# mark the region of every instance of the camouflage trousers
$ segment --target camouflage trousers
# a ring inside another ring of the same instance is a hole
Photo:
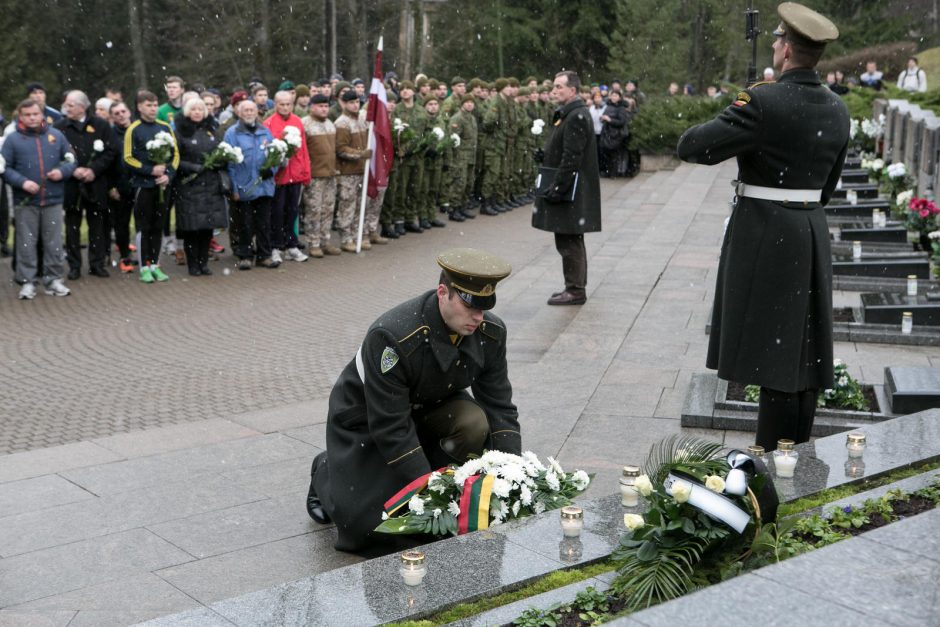
[[[382,212],[384,199],[388,188],[379,188],[375,198],[368,197],[367,200],[363,232],[365,237],[378,232],[379,228],[380,216]]]
[[[360,204],[362,187],[362,175],[337,175],[337,193],[338,197],[337,210],[337,223],[342,243],[350,242],[355,240],[358,232],[358,212]]]
[[[330,239],[333,211],[336,194],[336,177],[324,177],[322,178],[313,178],[305,188],[303,194],[303,202],[304,208],[303,219],[306,241],[309,248],[318,248],[329,243]]]

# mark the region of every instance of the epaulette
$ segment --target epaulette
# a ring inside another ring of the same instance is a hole
[[[777,82],[775,81],[760,81],[750,86],[749,89],[752,89],[759,86],[771,84],[775,84]]]
[[[403,338],[398,340],[397,342],[402,352],[402,357],[406,357],[415,351],[418,347],[426,342],[430,331],[430,327],[426,325],[422,325],[414,330]]]
[[[507,336],[507,333],[505,328],[499,324],[491,320],[484,320],[480,326],[480,331],[486,336],[500,343],[504,343]]]

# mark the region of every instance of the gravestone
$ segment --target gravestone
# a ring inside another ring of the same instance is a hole
[[[921,144],[922,134],[924,127],[925,120],[930,112],[912,109],[911,114],[905,121],[905,142],[904,149],[900,160],[904,161],[908,168],[909,173],[916,174],[920,168]]]
[[[846,182],[843,177],[843,182],[841,186],[833,191],[832,199],[846,199],[848,191],[854,191],[858,199],[878,199],[879,187],[877,183],[867,183],[867,170],[866,173],[866,182],[862,183],[850,182]]]
[[[932,117],[925,120],[921,143],[920,168],[917,178],[919,195],[926,195],[927,191],[937,189],[934,180],[938,174],[938,159],[940,159],[940,118]]]
[[[847,161],[843,168],[841,179],[843,184],[854,183],[869,183],[869,173],[867,169],[863,169],[859,167],[849,167]]]
[[[894,413],[899,414],[908,414],[928,409],[940,407],[940,368],[908,367],[886,367],[884,376],[885,384],[885,390]]]
[[[886,113],[889,104],[889,100],[880,98],[873,101],[872,106],[873,110],[872,114],[872,118],[876,120],[882,115]]]
[[[887,222],[885,227],[873,227],[871,221],[860,221],[846,222],[841,225],[839,232],[841,241],[850,243],[855,241],[902,244],[908,244],[908,236],[906,228],[898,222],[892,221]]]
[[[905,101],[904,105],[899,105],[892,113],[895,131],[892,138],[892,142],[890,150],[890,159],[885,160],[889,162],[895,162],[902,161],[905,153],[906,144],[909,140],[907,133],[907,120],[915,111],[919,113],[920,107]]]
[[[890,162],[893,154],[894,146],[901,141],[898,137],[903,130],[899,123],[905,113],[909,110],[910,104],[908,101],[899,99],[890,99],[885,114],[886,117],[885,122],[883,157],[886,161]]]
[[[927,257],[920,253],[907,252],[901,253],[893,253],[879,252],[866,254],[864,250],[861,259],[856,259],[850,254],[833,254],[832,269],[834,275],[842,275],[868,277],[884,277],[905,278],[910,275],[915,275],[920,279],[927,279],[929,275],[929,263]]]
[[[914,326],[940,326],[940,301],[928,299],[927,294],[919,294],[915,296],[893,293],[880,293],[870,294],[862,293],[861,298],[861,305],[864,323],[900,325],[903,312],[911,312]]]
[[[890,213],[890,204],[888,200],[879,198],[867,199],[859,199],[855,205],[851,204],[844,199],[832,198],[825,208],[826,217],[871,217],[873,209],[879,209],[887,213]]]

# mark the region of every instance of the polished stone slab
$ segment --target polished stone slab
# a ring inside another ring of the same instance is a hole
[[[926,294],[918,294],[913,296],[897,293],[862,293],[861,298],[861,307],[864,323],[885,324],[901,325],[903,312],[911,312],[914,326],[940,326],[940,301],[928,299]]]
[[[883,277],[906,278],[911,275],[915,275],[920,279],[929,279],[929,263],[926,257],[920,253],[901,253],[894,255],[890,253],[874,253],[866,254],[863,248],[862,258],[856,260],[850,255],[843,255],[833,254],[832,271],[834,275],[846,275],[883,278]]]
[[[399,573],[400,560],[397,554],[387,556],[212,604],[211,609],[237,625],[340,625],[349,626],[370,625],[430,615],[453,604],[522,585],[562,566],[561,562],[544,557],[510,541],[506,535],[486,530],[423,546],[429,572],[420,587],[405,586]]]
[[[208,608],[203,608],[169,615],[138,624],[142,627],[233,627],[233,624]]]
[[[872,227],[871,220],[863,221],[843,222],[840,227],[840,240],[844,242],[860,241],[865,242],[883,242],[908,244],[908,235],[907,230],[900,222],[888,221],[885,227]]]
[[[827,217],[856,217],[871,216],[872,210],[876,208],[888,211],[890,210],[890,203],[886,200],[878,198],[871,199],[859,199],[856,204],[849,203],[844,200],[832,199],[828,205],[824,208]]]
[[[857,199],[874,199],[878,198],[879,190],[879,185],[875,183],[867,183],[867,175],[864,182],[843,182],[841,187],[834,190],[832,196],[833,201],[837,202],[845,200],[849,191],[853,191],[857,194]]]
[[[842,485],[856,483],[882,475],[896,469],[909,467],[920,462],[929,462],[940,458],[940,409],[933,409],[857,428],[867,436],[866,448],[862,459],[853,461],[853,466],[847,472],[846,463],[850,461],[845,446],[846,440],[844,435],[834,435],[797,445],[799,457],[794,478],[783,478],[775,477],[774,482],[782,501],[789,501]]]
[[[940,368],[896,367],[885,367],[885,386],[893,411],[900,414],[912,413],[927,409],[940,407]]]

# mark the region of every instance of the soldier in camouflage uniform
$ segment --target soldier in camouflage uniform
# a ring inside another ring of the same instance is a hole
[[[442,115],[448,119],[461,109],[463,96],[466,94],[466,80],[459,76],[456,76],[451,79],[451,95],[444,100],[441,111]]]
[[[483,116],[487,102],[484,96],[484,82],[478,78],[470,80],[470,91],[475,103],[473,114],[477,124],[478,135],[477,146],[474,162],[474,170],[472,178],[468,181],[468,185],[472,186],[470,208],[479,207],[482,201],[482,189],[484,154],[484,145]]]
[[[508,95],[506,99],[507,122],[506,129],[506,155],[504,160],[500,187],[501,193],[499,198],[501,207],[497,206],[497,210],[510,211],[515,208],[523,205],[514,198],[513,183],[516,179],[518,146],[517,141],[519,134],[519,119],[522,113],[516,104],[515,100],[519,87],[519,81],[514,77],[509,77]]]
[[[498,78],[495,83],[496,94],[489,102],[483,115],[484,148],[483,179],[481,188],[484,204],[481,213],[485,215],[496,215],[508,209],[501,203],[506,166],[505,162],[508,156],[507,146],[509,139],[509,127],[513,118],[509,110],[511,88],[506,78]]]
[[[437,216],[444,161],[446,156],[446,150],[440,147],[446,142],[447,137],[445,120],[439,115],[440,102],[436,96],[430,94],[423,103],[427,119],[426,141],[427,147],[424,152],[424,173],[420,192],[418,196],[419,210],[419,223],[422,228],[427,230],[433,227],[440,228],[446,226]],[[438,138],[434,129],[438,129],[443,138]],[[432,80],[432,94],[435,81]]]
[[[351,83],[344,81],[338,81],[333,89],[333,103],[330,108],[329,113],[329,118],[333,123],[342,115],[343,111],[341,103],[341,98],[343,94],[353,89]]]
[[[303,192],[303,223],[308,255],[315,258],[321,258],[325,255],[340,255],[342,250],[330,242],[331,225],[336,196],[336,133],[333,123],[328,119],[329,99],[320,93],[312,96],[308,115],[302,118],[311,164],[311,180]]]
[[[458,135],[461,143],[453,149],[452,158],[448,172],[449,176],[449,184],[445,184],[448,211],[450,220],[459,222],[476,217],[468,209],[468,198],[472,195],[475,170],[475,162],[477,150],[477,123],[474,115],[475,99],[471,94],[465,94],[461,100],[461,108],[451,116],[448,125],[449,133]]]
[[[341,251],[356,253],[356,239],[358,232],[358,223],[357,219],[361,198],[363,176],[372,152],[368,147],[368,126],[359,117],[360,102],[355,90],[350,89],[343,93],[341,99],[343,114],[335,121],[337,165],[340,173],[337,179],[337,222],[341,236]],[[367,250],[371,248],[371,241],[365,236],[361,244],[362,249]]]
[[[395,118],[408,125],[405,132],[399,135],[402,158],[400,164],[400,176],[397,193],[398,212],[401,216],[400,220],[396,217],[396,230],[400,236],[408,232],[420,233],[424,231],[420,226],[418,212],[424,167],[423,142],[427,128],[427,117],[422,106],[416,104],[414,85],[409,81],[402,81],[399,93],[401,100],[396,109]],[[393,134],[395,124],[393,119]],[[405,139],[407,135],[412,139]]]

